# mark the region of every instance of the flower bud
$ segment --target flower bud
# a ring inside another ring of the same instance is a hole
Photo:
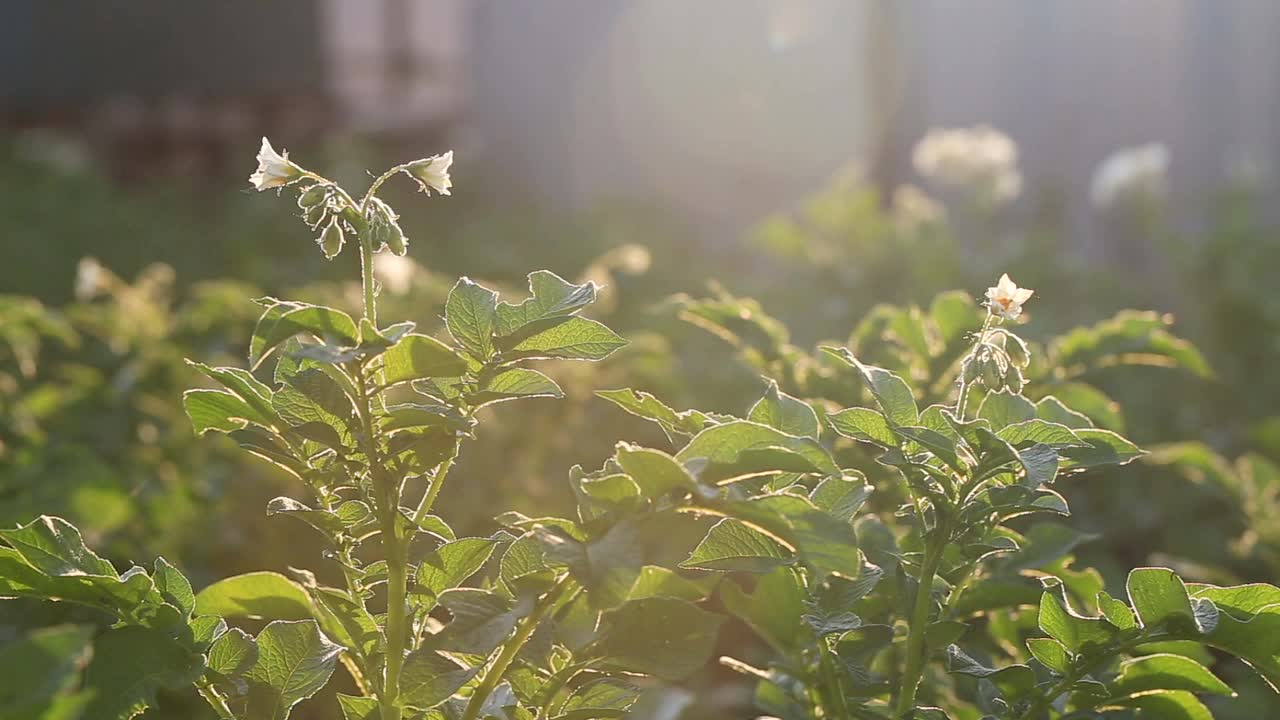
[[[298,199],[298,206],[305,210],[310,209],[324,202],[327,198],[329,194],[329,187],[320,183],[309,187],[301,193]]]
[[[317,241],[325,255],[327,259],[331,259],[340,253],[345,241],[344,234],[338,219],[334,218],[325,229]]]
[[[1010,391],[1016,394],[1020,394],[1025,384],[1024,378],[1020,370],[1016,367],[1011,367],[1005,378],[1006,385]]]
[[[372,243],[375,250],[380,249],[384,244],[394,255],[403,256],[407,251],[407,241],[397,221],[398,217],[391,208],[378,198],[373,198],[368,214],[367,220]]]
[[[995,361],[989,359],[983,363],[982,372],[982,377],[983,385],[989,390],[994,391],[998,391],[1004,387],[1004,378],[999,366]]]
[[[1011,363],[1016,367],[1025,368],[1029,364],[1030,358],[1029,350],[1026,344],[1017,336],[1010,334],[1005,334],[1005,351]]]
[[[974,356],[971,356],[962,363],[962,377],[965,384],[971,383],[975,381],[981,376],[983,363]]]
[[[327,204],[321,204],[308,209],[303,214],[304,221],[314,230],[318,228],[324,221],[328,214],[328,209]]]

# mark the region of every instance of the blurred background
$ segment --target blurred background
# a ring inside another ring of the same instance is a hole
[[[356,306],[354,253],[327,263],[289,201],[247,189],[262,135],[303,165],[356,187],[391,163],[455,149],[454,196],[427,200],[405,184],[386,192],[410,238],[410,259],[381,266],[388,316],[435,328],[445,292],[460,273],[521,293],[526,272],[542,268],[608,285],[601,318],[634,342],[602,368],[553,368],[569,399],[498,408],[496,429],[466,455],[443,508],[473,534],[493,532],[492,515],[511,508],[535,515],[569,512],[568,467],[597,467],[620,438],[663,446],[660,434],[591,396],[596,389],[630,386],[652,391],[672,405],[741,412],[763,386],[758,370],[728,345],[681,320],[682,294],[751,297],[791,329],[786,342],[808,348],[823,338],[842,342],[877,303],[926,305],[938,291],[959,288],[976,297],[1004,271],[1036,291],[1025,334],[1042,339],[1130,308],[1156,311],[1206,356],[1209,372],[1158,369],[1097,379],[1130,437],[1166,451],[1155,461],[1066,486],[1079,529],[1102,535],[1076,552],[1115,585],[1134,564],[1173,563],[1193,580],[1280,581],[1280,529],[1274,497],[1251,468],[1280,460],[1280,235],[1275,227],[1280,156],[1280,4],[1266,0],[1059,0],[1019,3],[844,0],[401,0],[175,3],[158,0],[6,0],[0,15],[0,523],[24,522],[42,512],[69,517],[116,561],[143,561],[161,552],[202,585],[228,573],[316,564],[319,551],[263,512],[265,501],[288,490],[287,480],[218,439],[193,437],[181,408],[181,391],[199,383],[182,358],[240,365],[262,294]],[[648,711],[653,718],[748,717],[749,687],[713,668]],[[65,617],[65,608],[1,605],[4,638]],[[1220,717],[1259,717],[1271,701],[1240,676],[1241,697],[1219,701]],[[145,717],[191,717],[178,697]],[[306,703],[297,716],[325,718],[326,702]],[[748,643],[745,633],[726,627],[724,644]]]

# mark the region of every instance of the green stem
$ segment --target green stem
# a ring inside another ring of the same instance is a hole
[[[398,526],[399,504],[399,484],[390,477],[382,466],[378,451],[369,393],[369,380],[363,367],[357,366],[355,374],[355,385],[358,396],[357,411],[361,424],[360,441],[367,460],[372,482],[375,488],[375,509],[378,515],[387,570],[387,613],[385,636],[387,648],[383,686],[380,698],[380,715],[382,720],[401,720],[402,714],[398,702],[400,672],[403,664],[407,635],[405,620],[407,589],[406,568],[407,562],[405,545],[399,536]]]
[[[914,606],[911,614],[906,649],[907,653],[902,679],[893,717],[904,718],[914,709],[918,688],[923,676],[926,657],[926,631],[932,603],[932,586],[942,559],[942,552],[948,532],[940,525],[936,530],[937,536],[945,539],[941,542],[926,543]]]
[[[1051,708],[1054,700],[1069,691],[1085,677],[1104,665],[1114,656],[1132,649],[1136,646],[1159,639],[1159,633],[1156,633],[1157,637],[1153,637],[1144,632],[1139,636],[1117,644],[1112,648],[1099,653],[1088,661],[1073,669],[1040,697],[1020,716],[1018,720],[1033,720]]]
[[[820,658],[820,669],[822,677],[822,688],[820,692],[823,697],[824,713],[825,717],[842,719],[851,717],[848,708],[842,683],[831,658],[830,652],[825,640],[820,640],[819,652]]]
[[[384,513],[383,531],[384,543],[387,547],[387,587],[388,601],[386,626],[387,657],[381,708],[382,720],[401,720],[401,710],[398,705],[399,681],[404,659],[407,632],[406,621],[406,599],[407,593],[405,552],[396,532],[396,508]]]
[[[367,232],[362,232],[360,236],[362,280],[364,307],[364,315],[375,327],[377,326],[376,307],[375,281],[373,273],[373,251],[371,238]]]
[[[965,417],[969,384],[964,375],[963,364],[962,366],[959,393],[956,406],[956,415],[959,420],[963,421]],[[974,351],[984,343],[996,316],[988,308],[988,312],[974,346]],[[973,355],[973,350],[968,354]]]
[[[202,698],[213,708],[220,720],[236,720],[235,716],[227,704],[225,700],[205,678],[201,678],[196,684],[197,689]]]
[[[459,446],[455,444],[454,450],[445,461],[441,464],[432,478],[430,485],[420,502],[413,516],[413,520],[415,525],[421,522],[431,510],[456,459],[459,451]]]
[[[558,605],[562,595],[570,585],[571,578],[567,575],[543,596],[530,614],[521,621],[515,633],[504,645],[500,653],[471,697],[461,720],[476,720],[487,699],[497,687],[518,655],[547,615]]]

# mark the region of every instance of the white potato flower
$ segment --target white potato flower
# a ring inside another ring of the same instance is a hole
[[[1017,146],[1009,136],[989,126],[982,125],[971,128],[945,129],[932,129],[918,142],[913,151],[913,165],[920,175],[944,187],[972,192],[998,205],[1004,204],[1016,198],[1022,189],[1022,177],[1018,168]]]
[[[271,145],[267,138],[263,137],[261,147],[257,157],[258,163],[257,171],[250,176],[249,181],[258,191],[286,186],[302,177],[302,173],[300,168],[288,160],[287,151],[278,154]]]
[[[1150,143],[1140,146],[1122,149],[1111,154],[1098,166],[1093,175],[1090,187],[1090,199],[1095,207],[1106,210],[1132,199],[1162,197],[1166,191],[1170,152],[1164,144]]]
[[[1034,290],[1018,287],[1007,274],[1002,274],[996,286],[988,288],[986,294],[988,307],[994,314],[1007,319],[1016,319],[1021,313],[1023,304],[1034,294]]]
[[[432,189],[442,195],[451,195],[450,189],[452,184],[449,171],[453,161],[453,152],[449,151],[441,155],[437,155],[410,163],[404,171],[418,181],[420,191],[429,194]]]

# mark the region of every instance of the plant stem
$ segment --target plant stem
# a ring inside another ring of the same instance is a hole
[[[932,586],[942,559],[942,550],[945,546],[948,533],[943,525],[939,525],[936,536],[944,539],[940,542],[926,543],[913,611],[909,621],[905,666],[895,708],[894,717],[905,717],[914,709],[917,691],[923,675],[926,657],[926,630],[932,603]]]
[[[372,241],[367,232],[362,232],[360,236],[362,280],[364,308],[364,316],[377,327],[375,281],[373,274],[373,254]]]
[[[1039,698],[1017,720],[1033,720],[1050,708],[1054,700],[1071,689],[1082,679],[1104,664],[1112,657],[1140,645],[1160,638],[1150,636],[1145,632],[1137,637],[1117,644],[1110,649],[1100,652],[1091,660],[1073,669]]]
[[[202,698],[213,708],[220,720],[236,720],[235,716],[224,699],[208,681],[202,677],[196,684],[197,689]]]
[[[829,649],[824,639],[819,640],[820,669],[822,677],[821,692],[823,697],[824,715],[829,718],[838,719],[850,718],[850,714],[847,704],[843,687],[831,658]]]
[[[959,395],[957,399],[956,410],[956,415],[959,420],[963,421],[965,417],[969,384],[964,375],[963,363],[960,378]],[[988,307],[988,312],[978,336],[978,339],[969,354],[971,359],[974,351],[984,343],[989,332],[995,316]]]
[[[407,630],[405,623],[407,590],[406,569],[407,561],[405,544],[399,536],[399,485],[386,471],[379,456],[370,400],[369,380],[362,366],[357,366],[354,375],[357,394],[357,411],[361,424],[360,441],[367,460],[371,479],[375,490],[374,505],[379,520],[385,559],[387,566],[387,616],[385,628],[386,655],[384,681],[379,701],[381,720],[400,720],[403,714],[398,704],[399,678],[405,654]]]
[[[459,452],[459,448],[456,443],[454,449],[449,456],[438,468],[432,479],[429,487],[420,502],[413,516],[413,520],[415,525],[421,522],[431,510],[443,486],[445,479],[450,471]]]
[[[406,561],[402,544],[397,536],[396,519],[398,508],[392,508],[389,512],[385,511],[382,531],[387,563],[387,584],[388,606],[385,632],[387,645],[386,668],[381,706],[382,720],[401,720],[401,710],[398,705],[399,681],[404,658],[407,629],[405,624],[407,587],[406,582]]]
[[[541,598],[531,613],[521,621],[515,633],[504,645],[500,653],[471,697],[461,720],[476,720],[487,699],[497,687],[516,658],[546,616],[558,605],[562,595],[570,585],[570,578],[567,574]]]

